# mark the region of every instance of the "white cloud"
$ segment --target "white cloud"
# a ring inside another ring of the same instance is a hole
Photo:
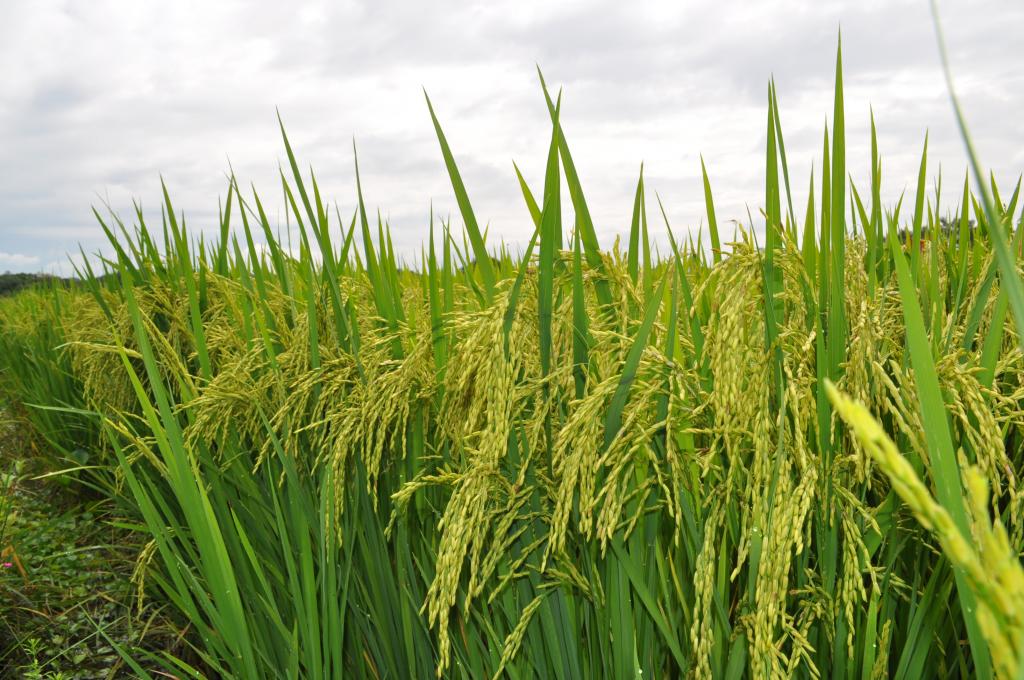
[[[551,85],[566,87],[562,118],[600,235],[606,244],[627,228],[639,161],[644,160],[649,188],[659,192],[676,230],[696,229],[704,215],[698,153],[708,161],[720,219],[745,219],[763,200],[765,94],[768,77],[775,75],[797,206],[803,205],[808,169],[820,153],[822,125],[830,115],[836,28],[843,25],[849,170],[862,183],[868,168],[868,106],[873,104],[884,161],[884,191],[890,199],[914,180],[925,129],[930,129],[930,165],[959,177],[965,162],[943,83],[927,2],[836,1],[757,4],[717,1],[644,3],[640,10],[615,2],[305,2],[299,7],[268,2],[177,3],[50,0],[8,0],[0,33],[0,201],[0,250],[32,254],[40,262],[58,262],[81,241],[89,253],[106,243],[88,208],[106,198],[126,219],[132,216],[131,196],[140,197],[150,222],[159,226],[160,172],[192,228],[214,228],[228,158],[241,181],[255,181],[272,219],[284,220],[277,170],[283,153],[273,112],[279,106],[303,166],[313,165],[324,190],[347,216],[355,202],[351,139],[358,141],[366,200],[391,220],[397,250],[411,255],[425,238],[431,199],[438,214],[458,213],[419,88],[428,87],[480,219],[496,237],[522,243],[530,225],[512,169],[514,158],[532,183],[540,183],[550,127],[533,66],[540,62]],[[1024,130],[1017,122],[1024,103],[1024,53],[1016,43],[1024,28],[1024,6],[999,0],[942,4],[953,64],[981,157],[1004,183],[1015,180],[1024,163]]]
[[[17,253],[9,253],[0,251],[0,271],[25,271],[34,268],[40,261],[39,257]]]

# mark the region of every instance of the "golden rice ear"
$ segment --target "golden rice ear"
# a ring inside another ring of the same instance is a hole
[[[1016,672],[1022,657],[1017,644],[1024,632],[1024,572],[1015,549],[1011,549],[1001,522],[992,523],[988,518],[988,484],[980,468],[972,465],[963,470],[967,501],[972,517],[971,535],[965,536],[955,524],[947,511],[937,502],[879,424],[864,407],[841,393],[830,383],[825,383],[829,398],[840,416],[890,480],[894,488],[922,524],[936,536],[945,554],[956,568],[962,569],[972,591],[978,599],[980,629],[989,643],[993,664],[1001,676],[1009,677]]]

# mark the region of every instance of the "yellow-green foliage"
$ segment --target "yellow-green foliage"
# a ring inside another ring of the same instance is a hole
[[[0,333],[9,388],[21,401],[95,413],[83,426],[98,472],[118,481],[111,492],[144,523],[151,537],[136,578],[190,619],[207,671],[227,677],[741,677],[1015,675],[1022,652],[1024,589],[1018,557],[1024,536],[1024,369],[1010,293],[1016,283],[998,268],[991,243],[1009,233],[1019,269],[1021,229],[1014,198],[983,210],[966,191],[946,231],[947,206],[920,187],[910,233],[881,204],[877,172],[857,210],[857,230],[827,221],[844,215],[824,201],[817,220],[813,194],[805,225],[783,209],[773,91],[770,109],[766,225],[744,225],[724,256],[673,240],[665,258],[651,252],[642,177],[627,252],[600,250],[562,130],[555,126],[541,201],[522,183],[538,232],[524,258],[490,258],[441,129],[441,146],[470,238],[460,245],[445,224],[414,270],[399,269],[385,224],[373,236],[359,187],[357,215],[349,225],[329,219],[315,182],[306,185],[287,146],[294,177],[285,183],[302,250],[294,259],[280,248],[258,202],[232,185],[220,242],[200,248],[170,220],[158,253],[144,224],[102,278],[89,271],[76,286],[29,292],[0,302]],[[35,424],[63,452],[73,449],[54,410]],[[841,118],[832,136],[830,175],[846,180]],[[564,171],[576,220],[563,234],[559,193]],[[266,247],[255,246],[249,222],[262,228]]]

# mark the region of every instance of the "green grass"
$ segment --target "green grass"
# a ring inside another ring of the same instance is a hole
[[[183,622],[167,616],[170,611],[163,603],[152,599],[139,607],[132,578],[136,559],[146,540],[136,527],[126,527],[108,500],[96,494],[84,494],[69,483],[68,476],[46,473],[42,456],[15,416],[8,417],[6,404],[0,426],[0,598],[0,676],[45,679],[125,677],[125,662],[106,638],[129,650],[162,648],[183,653],[187,648],[175,644]]]
[[[929,164],[923,153],[907,238],[900,238],[902,204],[882,205],[881,153],[871,118],[871,174],[861,186],[847,174],[842,59],[837,53],[834,108],[824,142],[819,196],[812,189],[802,222],[795,215],[776,85],[768,85],[763,244],[747,223],[731,245],[721,242],[708,170],[701,162],[711,247],[672,235],[668,254],[653,250],[642,167],[637,181],[626,253],[600,244],[572,158],[560,104],[539,78],[552,122],[547,156],[534,165],[542,184],[514,167],[535,232],[522,257],[486,240],[434,106],[426,100],[465,230],[431,219],[417,271],[399,265],[386,221],[371,225],[358,172],[353,215],[330,214],[313,174],[305,175],[281,124],[290,173],[280,177],[299,245],[296,257],[277,241],[258,196],[231,179],[216,239],[195,239],[165,191],[161,225],[102,216],[115,257],[92,258],[75,286],[40,289],[0,301],[0,343],[5,389],[22,403],[53,456],[135,518],[156,552],[146,575],[148,594],[189,621],[190,662],[162,653],[143,659],[178,675],[240,678],[725,677],[926,677],[1007,675],[1022,650],[1018,620],[986,614],[991,592],[948,549],[957,539],[983,557],[1004,554],[982,543],[1002,525],[1014,556],[1024,540],[1022,378],[1020,280],[1022,217],[980,174],[949,204],[925,192]],[[892,469],[833,410],[841,392],[859,401],[960,533],[933,534]],[[991,491],[984,518],[970,468]]]

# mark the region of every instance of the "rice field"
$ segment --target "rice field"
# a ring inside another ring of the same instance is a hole
[[[424,250],[411,267],[397,259],[388,226],[366,210],[358,178],[350,217],[330,209],[280,127],[288,162],[281,182],[298,248],[289,251],[256,194],[231,177],[216,239],[198,238],[164,192],[161,223],[97,212],[113,255],[87,257],[72,286],[46,285],[0,300],[0,356],[4,389],[21,404],[57,469],[116,503],[147,542],[135,567],[138,597],[165,603],[179,623],[190,654],[121,652],[135,676],[150,677],[143,665],[182,678],[819,678],[1021,677],[1024,648],[1024,409],[1024,218],[1017,185],[1005,198],[974,161],[971,178],[933,182],[925,148],[913,192],[894,206],[881,202],[882,168],[873,122],[871,175],[852,179],[846,161],[841,57],[837,58],[834,107],[807,206],[794,206],[774,86],[768,89],[763,212],[732,236],[720,231],[707,172],[704,183],[710,246],[668,220],[639,177],[627,244],[600,244],[560,117],[560,97],[541,84],[552,121],[543,186],[518,181],[535,230],[524,251],[487,241],[433,107],[429,108],[460,213],[458,221],[430,220]],[[650,234],[665,227],[672,247],[659,254]]]

